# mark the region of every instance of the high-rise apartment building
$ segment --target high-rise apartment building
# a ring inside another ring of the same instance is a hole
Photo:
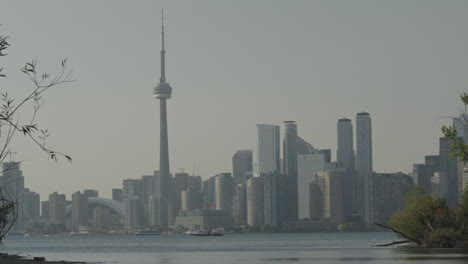
[[[247,197],[247,223],[251,226],[259,226],[264,224],[264,210],[263,205],[264,207],[263,183],[263,179],[260,177],[253,177],[247,180],[246,188],[247,192],[246,199]]]
[[[338,119],[337,128],[337,162],[340,163],[343,168],[354,170],[355,168],[355,159],[353,135],[353,129],[351,120],[346,118]]]
[[[344,211],[343,204],[344,206],[343,191],[343,180],[345,176],[344,171],[321,171],[316,173],[316,178],[315,182],[311,184],[311,197],[314,202],[311,206],[312,210],[312,216],[315,218],[321,218],[339,221],[342,221],[344,217]]]
[[[23,211],[24,223],[25,223],[38,220],[40,216],[40,197],[39,193],[33,192],[28,189],[25,188],[23,194]]]
[[[245,225],[247,222],[247,202],[246,185],[244,184],[238,184],[235,188],[235,197],[233,209],[233,213],[234,223],[236,225]]]
[[[281,168],[280,161],[280,127],[275,125],[257,124],[257,156],[258,174],[267,173],[279,173]]]
[[[124,200],[124,229],[128,231],[134,230],[142,226],[143,205],[141,199],[137,198],[138,197],[134,197],[132,198],[128,198]]]
[[[234,185],[231,173],[222,173],[215,176],[215,205],[216,210],[221,210],[227,213],[227,214],[231,214],[232,205],[234,190]]]
[[[405,196],[412,186],[413,182],[410,176],[402,173],[374,173],[373,182],[374,188],[373,199],[373,221],[383,224],[388,224],[391,217],[395,212],[404,208],[405,202]]]
[[[55,192],[49,195],[49,222],[52,224],[64,224],[65,218],[66,198],[65,194],[59,194]]]
[[[371,119],[369,113],[363,112],[357,114],[356,119],[356,170],[360,173],[371,173],[373,170],[372,145],[372,130]]]
[[[372,153],[372,130],[371,119],[369,113],[362,112],[357,114],[356,119],[356,187],[357,185],[356,192],[358,207],[358,211],[363,217],[364,223],[367,227],[373,224],[372,215],[372,209],[371,204],[373,188],[372,181],[373,164]]]
[[[252,150],[239,150],[233,155],[232,162],[233,177],[234,183],[235,185],[240,184],[245,184],[246,180],[246,176],[252,173],[253,167]]]
[[[278,184],[278,178],[282,176],[277,173],[266,173],[259,175],[263,180],[263,214],[264,224],[272,225],[273,226],[277,226],[279,223],[278,218],[279,220],[279,208],[280,204],[278,200],[279,198],[279,192],[278,188],[282,188],[285,187]]]
[[[123,202],[123,190],[119,188],[113,188],[112,191],[112,200],[117,200],[115,201]]]
[[[80,231],[80,227],[86,227],[88,223],[88,197],[85,193],[81,194],[80,192],[75,192],[72,196],[72,231],[76,232]]]
[[[287,179],[287,183],[286,190],[287,188],[286,199],[287,205],[285,209],[285,214],[286,220],[298,220],[298,159],[298,155],[297,145],[298,147],[297,125],[295,121],[284,121],[283,148],[283,164],[284,173]]]

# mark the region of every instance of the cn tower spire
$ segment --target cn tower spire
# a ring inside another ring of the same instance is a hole
[[[160,83],[164,83],[166,82],[165,71],[165,49],[164,30],[164,11],[162,8],[161,19],[161,49],[160,53],[161,59],[161,70]]]

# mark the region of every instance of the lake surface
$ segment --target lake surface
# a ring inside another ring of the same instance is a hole
[[[426,264],[445,263],[468,263],[468,251],[455,249],[437,250],[393,248],[379,248],[372,245],[394,241],[396,237],[391,233],[319,233],[297,234],[233,234],[220,237],[193,237],[182,235],[141,236],[100,236],[74,237],[60,236],[38,237],[17,237],[11,236],[5,239],[2,251],[34,256],[44,256],[50,260],[67,260],[84,261],[92,263],[117,263],[140,264],[170,263],[197,264],[271,263],[324,263],[328,264],[341,263],[366,263],[393,264],[408,263],[415,264],[422,263]]]

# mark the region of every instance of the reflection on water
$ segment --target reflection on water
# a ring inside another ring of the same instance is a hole
[[[276,263],[296,263],[300,264],[311,263],[338,264],[351,263],[404,264],[455,264],[468,263],[468,251],[459,249],[421,249],[388,247],[388,248],[375,247],[371,245],[385,243],[396,238],[390,233],[315,233],[311,234],[255,234],[227,235],[223,237],[190,237],[182,235],[160,236],[100,236],[78,237],[8,237],[2,250],[12,253],[20,252],[34,256],[43,256],[51,260],[67,260],[86,261],[90,263],[171,264],[181,263],[188,264],[226,264],[251,263],[255,264]]]

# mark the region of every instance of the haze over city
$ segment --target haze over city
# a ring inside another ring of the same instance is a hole
[[[298,125],[298,135],[320,149],[332,148],[332,159],[336,159],[336,121],[343,117],[354,119],[357,112],[366,111],[372,115],[374,171],[410,172],[414,163],[423,162],[424,155],[437,154],[441,126],[452,121],[443,117],[458,115],[462,109],[457,97],[467,89],[468,53],[464,50],[468,43],[468,3],[463,1],[382,1],[293,1],[218,2],[214,1],[181,2],[125,1],[36,2],[27,3],[3,2],[0,12],[1,33],[10,36],[11,47],[1,63],[9,77],[3,83],[13,95],[25,94],[31,85],[18,70],[26,61],[38,58],[40,70],[54,72],[61,59],[67,58],[74,71],[74,83],[55,88],[47,94],[45,106],[39,117],[39,123],[53,132],[50,141],[55,148],[73,156],[73,163],[48,161],[45,155],[19,137],[15,146],[16,160],[21,161],[27,185],[45,197],[53,191],[69,194],[87,188],[97,189],[102,196],[109,197],[111,188],[120,187],[123,179],[140,177],[158,170],[159,151],[159,109],[152,93],[159,80],[160,10],[165,8],[167,79],[173,89],[173,98],[168,103],[169,135],[171,172],[185,171],[206,177],[232,170],[231,158],[237,149],[255,149],[257,123],[282,125],[283,120],[296,120]]]

